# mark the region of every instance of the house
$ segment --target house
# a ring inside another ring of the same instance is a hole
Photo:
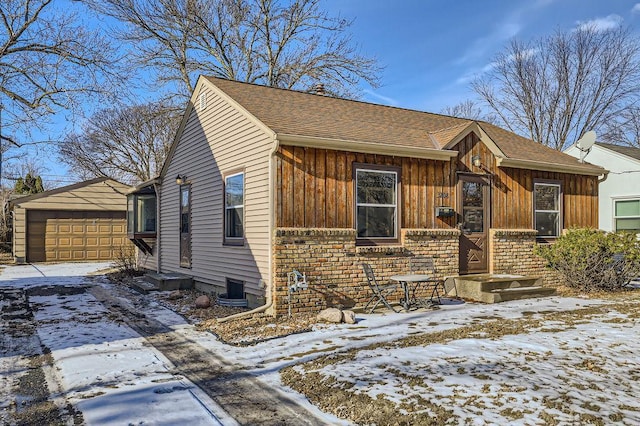
[[[599,183],[598,228],[609,232],[624,230],[640,233],[640,148],[598,142],[592,146],[589,153],[585,156],[585,160],[592,164],[598,165],[610,171],[606,178]],[[580,150],[573,144],[564,151],[568,154],[580,159]]]
[[[207,77],[200,77],[159,178],[138,187],[129,195],[133,206],[138,196],[156,194],[158,228],[154,235],[130,234],[145,251],[141,262],[151,270],[190,275],[203,290],[246,298],[251,306],[261,306],[281,314],[293,303],[292,312],[318,310],[328,305],[354,306],[365,302],[369,294],[360,263],[370,263],[381,278],[406,271],[408,258],[418,255],[434,257],[440,277],[484,272],[545,275],[548,283],[552,278],[532,252],[535,241],[551,242],[567,227],[597,225],[598,180],[606,171],[484,122]],[[308,288],[291,293],[287,278],[294,269],[306,274]]]
[[[10,203],[13,214],[13,255],[16,263],[32,262],[112,260],[116,257],[121,246],[130,244],[126,237],[126,194],[131,187],[107,178],[94,179],[15,199]]]

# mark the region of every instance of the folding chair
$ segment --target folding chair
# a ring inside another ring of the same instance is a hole
[[[428,283],[432,286],[432,290],[429,301],[432,303],[434,302],[434,296],[437,300],[437,304],[441,304],[441,299],[440,288],[443,292],[442,296],[447,296],[451,290],[455,290],[455,296],[457,299],[457,289],[455,286],[455,281],[452,281],[452,288],[446,288],[445,280],[437,278],[437,272],[433,258],[420,256],[414,256],[409,261],[409,268],[412,273],[430,275],[434,278],[424,282]]]
[[[362,267],[366,276],[368,284],[373,294],[363,309],[366,310],[372,302],[374,304],[368,313],[372,313],[379,304],[381,303],[394,312],[399,312],[391,306],[385,297],[398,290],[398,284],[386,284],[382,285],[378,284],[373,271],[370,265],[363,262]]]

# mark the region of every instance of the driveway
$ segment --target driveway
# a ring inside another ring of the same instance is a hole
[[[211,334],[197,332],[180,317],[144,297],[108,283],[102,276],[84,276],[105,267],[109,264],[56,264],[6,267],[0,276],[0,307],[2,314],[2,345],[0,351],[1,390],[0,423],[42,424],[84,422],[88,424],[181,424],[200,425],[267,424],[318,425],[327,423],[326,416],[322,419],[280,391],[271,388],[239,366],[221,356],[215,348],[205,348],[187,336],[185,332],[202,340],[215,340]]]

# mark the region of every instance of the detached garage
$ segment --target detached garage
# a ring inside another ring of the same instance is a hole
[[[13,210],[13,250],[15,261],[19,263],[30,262],[85,261],[113,260],[122,245],[130,244],[126,236],[126,193],[131,187],[107,178],[98,178],[87,181],[16,199],[12,202]]]

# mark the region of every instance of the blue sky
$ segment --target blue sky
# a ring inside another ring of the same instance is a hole
[[[448,106],[453,106],[474,96],[469,89],[469,79],[491,64],[492,59],[513,37],[526,40],[549,34],[556,30],[567,30],[586,23],[594,23],[600,26],[622,25],[630,27],[632,31],[640,33],[640,1],[614,0],[421,0],[325,0],[324,7],[332,15],[354,20],[351,30],[353,40],[365,55],[376,57],[384,68],[380,88],[363,87],[365,101],[438,113]],[[48,169],[43,175],[47,187],[63,185],[72,181],[65,167],[57,162],[54,154],[40,157]]]
[[[635,32],[640,31],[640,2],[623,0],[426,0],[326,0],[326,10],[355,20],[351,28],[354,40],[366,55],[375,56],[385,67],[381,88],[366,91],[364,100],[396,106],[439,113],[445,106],[453,106],[473,96],[468,87],[470,78],[491,63],[493,57],[514,37],[525,40],[552,33],[556,30],[566,30],[588,22],[593,22],[600,26],[621,25],[629,26]]]

